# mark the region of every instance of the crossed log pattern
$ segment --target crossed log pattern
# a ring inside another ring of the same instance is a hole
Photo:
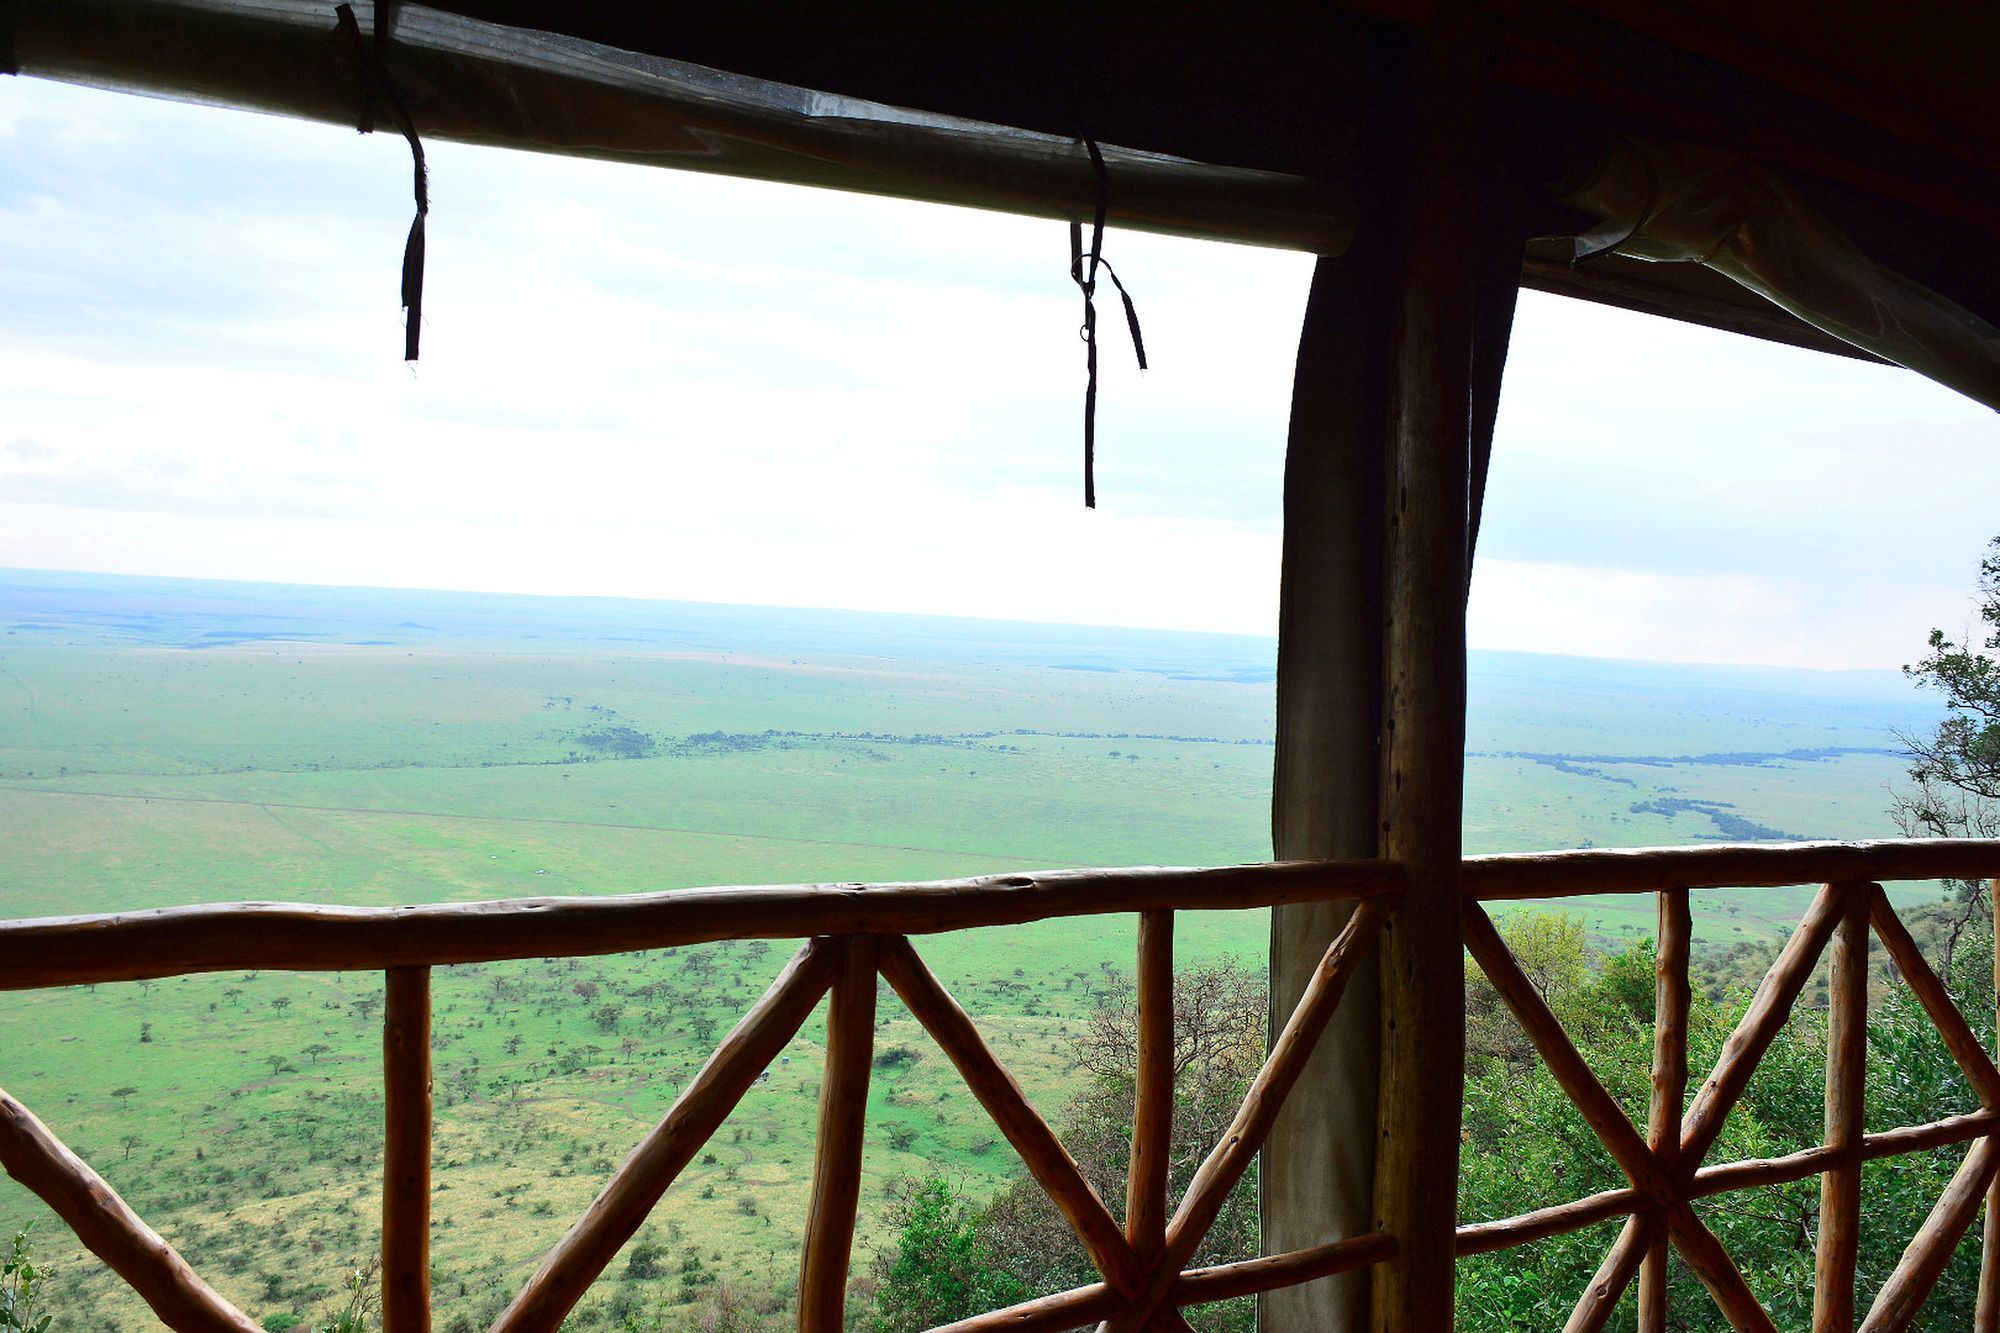
[[[937,1333],[1067,1329],[1097,1323],[1101,1333],[1189,1329],[1180,1310],[1368,1267],[1395,1254],[1395,1237],[1375,1232],[1292,1252],[1191,1270],[1186,1265],[1259,1150],[1360,961],[1371,951],[1402,890],[1395,866],[1361,862],[1191,871],[1080,872],[856,891],[856,885],[773,890],[843,929],[810,937],[523,1287],[492,1333],[553,1333],[822,998],[830,998],[814,1179],[801,1259],[798,1326],[809,1331],[841,1328],[861,1175],[861,1152],[879,976],[927,1030],[1078,1237],[1103,1280],[951,1324]],[[1852,1330],[1863,1162],[1968,1142],[1965,1160],[1860,1324],[1865,1333],[1909,1328],[1983,1203],[2000,1211],[2000,1073],[1874,881],[1844,878],[1823,885],[1691,1103],[1686,1100],[1690,925],[1687,887],[1657,887],[1674,870],[1699,883],[1790,882],[1783,867],[1887,868],[1953,875],[1976,857],[1991,865],[2000,845],[1908,844],[1482,858],[1467,861],[1464,941],[1559,1083],[1628,1179],[1627,1187],[1456,1231],[1459,1256],[1502,1250],[1623,1216],[1626,1225],[1566,1323],[1566,1333],[1600,1329],[1636,1278],[1640,1333],[1666,1330],[1668,1247],[1678,1251],[1736,1330],[1775,1327],[1693,1202],[1717,1194],[1822,1176],[1813,1333]],[[905,934],[866,928],[901,918],[914,931],[1138,908],[1138,1091],[1122,1226]],[[1228,1128],[1170,1212],[1167,1194],[1172,1048],[1173,903],[1248,906],[1309,897],[1352,899],[1353,917],[1325,954]],[[1656,1040],[1648,1121],[1642,1133],[1603,1087],[1501,939],[1480,901],[1604,891],[1608,873],[1645,870],[1631,878],[1659,896]],[[464,937],[433,933],[419,910],[402,916],[336,915],[333,931],[362,930],[391,955],[385,1013],[384,1328],[391,1333],[429,1330],[430,967],[469,949]],[[256,1325],[207,1285],[27,1109],[0,1091],[0,1165],[39,1195],[176,1331],[254,1333]],[[1825,1143],[1785,1158],[1703,1165],[1725,1121],[1828,946],[1832,946]],[[1870,928],[1928,1014],[1980,1101],[1979,1111],[1870,1135],[1862,1123]],[[254,918],[242,935],[204,942],[202,955],[146,959],[129,941],[71,969],[70,981],[203,970],[260,945]],[[0,960],[30,957],[58,940],[184,929],[176,914],[0,924]],[[722,937],[712,916],[741,909],[698,894],[628,900],[620,910],[663,943]],[[543,918],[564,904],[486,904],[467,915],[490,938],[470,946],[479,957],[534,956],[553,940],[513,939],[515,912]],[[2000,1229],[1988,1221],[1976,1329],[2000,1333]],[[585,912],[586,952],[608,952],[614,936],[601,904]],[[339,939],[299,963],[346,966],[353,944]]]
[[[1862,1333],[1883,1333],[1910,1328],[2000,1172],[2000,1073],[1875,882],[1824,884],[1763,981],[1693,1102],[1686,1105],[1689,912],[1686,888],[1660,891],[1655,1051],[1648,1122],[1643,1135],[1596,1078],[1477,902],[1464,905],[1465,944],[1574,1105],[1630,1182],[1629,1187],[1498,1223],[1460,1229],[1460,1254],[1482,1253],[1626,1215],[1626,1224],[1573,1310],[1564,1333],[1594,1333],[1602,1327],[1637,1276],[1640,1333],[1663,1333],[1668,1325],[1667,1250],[1677,1249],[1734,1330],[1776,1330],[1776,1326],[1714,1234],[1691,1207],[1696,1198],[1822,1176],[1822,1203],[1815,1269],[1814,1333],[1852,1333],[1861,1209],[1860,1172],[1866,1160],[1971,1141],[1963,1163],[1861,1321]],[[1980,1099],[1981,1111],[1917,1127],[1869,1135],[1862,1124],[1870,925]],[[1831,941],[1825,1143],[1784,1158],[1703,1167],[1706,1155]],[[1982,1265],[1978,1328],[1989,1333],[2000,1319],[2000,1272]]]

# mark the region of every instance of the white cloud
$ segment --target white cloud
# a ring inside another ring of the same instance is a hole
[[[708,177],[436,144],[423,363],[403,366],[395,281],[409,209],[405,150],[391,137],[1,80],[0,103],[0,355],[6,438],[34,444],[0,451],[0,564],[192,575],[790,603],[1265,632],[1274,627],[1283,440],[1297,326],[1311,266],[1305,257],[1113,232],[1107,249],[1137,297],[1155,370],[1137,375],[1113,295],[1101,302],[1100,511],[1079,507],[1082,350],[1059,224]],[[1962,607],[2000,476],[1994,417],[1906,374],[1526,293],[1512,353],[1473,605],[1475,645],[1631,656],[1830,665],[1890,665]]]
[[[1804,573],[1788,578],[1739,573],[1671,573],[1487,558],[1480,562],[1470,603],[1468,633],[1474,647],[1558,654],[1680,662],[1720,662],[1829,669],[1896,666],[1916,656],[1934,625],[1957,630],[1967,618],[1965,589],[1938,585],[1907,585],[1874,578],[1833,585]]]

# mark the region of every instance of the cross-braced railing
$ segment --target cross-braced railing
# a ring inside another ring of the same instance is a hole
[[[1293,1252],[1188,1269],[1227,1197],[1254,1159],[1360,963],[1407,888],[1395,863],[1359,861],[1187,870],[1082,871],[915,884],[694,890],[621,898],[540,900],[380,910],[245,904],[0,924],[0,987],[19,989],[252,968],[386,970],[383,1315],[389,1333],[429,1329],[430,968],[446,964],[626,952],[735,938],[807,939],[493,1325],[494,1333],[552,1333],[822,999],[830,997],[815,1165],[796,1305],[802,1330],[841,1328],[856,1215],[879,976],[932,1036],[1072,1229],[1102,1280],[949,1325],[953,1333],[1005,1329],[1187,1330],[1182,1308],[1285,1287],[1376,1264],[1395,1253],[1396,1237],[1372,1232]],[[1693,1201],[1720,1193],[1823,1176],[1815,1329],[1851,1328],[1863,1161],[1968,1142],[1967,1159],[1877,1297],[1864,1330],[1908,1328],[2000,1171],[2000,1074],[1893,911],[1876,880],[1985,876],[2000,868],[2000,843],[1898,842],[1472,858],[1463,865],[1464,939],[1556,1078],[1627,1177],[1627,1186],[1504,1220],[1458,1227],[1461,1257],[1504,1249],[1625,1216],[1625,1228],[1577,1305],[1569,1330],[1600,1329],[1636,1274],[1641,1330],[1665,1329],[1667,1247],[1678,1250],[1736,1329],[1774,1327]],[[921,956],[912,936],[1063,916],[1137,914],[1138,1090],[1122,1225]],[[1174,912],[1351,900],[1354,914],[1326,952],[1226,1130],[1170,1211],[1166,1170],[1172,1098]],[[1602,892],[1657,892],[1661,909],[1652,1107],[1643,1133],[1609,1095],[1508,950],[1481,903]],[[47,1202],[174,1330],[255,1332],[257,1326],[220,1296],[23,1106],[0,1092],[0,1164]],[[1690,888],[1825,882],[1691,1105],[1686,1103]],[[1785,1158],[1707,1165],[1704,1158],[1829,942],[1833,951],[1825,1143]],[[1979,1112],[1870,1135],[1862,1122],[1868,933],[1871,925],[1981,1099]],[[1981,1329],[2000,1322],[2000,1268],[1990,1243],[1981,1283]]]
[[[2000,1165],[2000,1073],[1876,882],[1852,878],[1825,883],[1772,965],[1692,1103],[1687,1103],[1690,924],[1688,885],[1657,889],[1659,916],[1651,1098],[1644,1132],[1628,1118],[1591,1069],[1478,902],[1481,876],[1474,872],[1463,911],[1466,946],[1520,1024],[1551,1074],[1628,1180],[1627,1186],[1500,1221],[1459,1228],[1459,1255],[1484,1254],[1626,1216],[1624,1228],[1578,1300],[1564,1333],[1586,1333],[1603,1328],[1636,1275],[1640,1333],[1662,1333],[1668,1326],[1667,1250],[1677,1250],[1734,1330],[1775,1330],[1776,1326],[1721,1243],[1691,1207],[1697,1199],[1822,1176],[1822,1203],[1815,1255],[1814,1330],[1853,1330],[1861,1216],[1860,1173],[1863,1162],[1970,1142],[1960,1168],[1880,1289],[1860,1326],[1864,1333],[1909,1329],[1988,1195]],[[1863,1122],[1870,926],[1978,1097],[1980,1111],[1870,1134]],[[1775,1159],[1705,1164],[1705,1159],[1831,941],[1824,1143]],[[1981,1271],[1979,1329],[1992,1330],[2000,1319],[2000,1270],[1990,1245]],[[1507,874],[1491,897],[1546,897]]]

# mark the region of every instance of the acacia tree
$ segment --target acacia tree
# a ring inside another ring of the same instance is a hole
[[[1969,632],[1961,642],[1935,627],[1929,635],[1927,655],[1903,670],[1912,681],[1943,696],[1947,716],[1929,734],[1897,733],[1912,761],[1908,773],[1912,786],[1893,794],[1892,810],[1900,827],[1910,836],[1992,838],[2000,835],[2000,659],[2000,537],[1994,538],[1981,562],[1977,586],[1979,618],[1987,626],[1982,640]],[[1969,927],[1991,916],[1984,880],[1959,881],[1943,929],[1942,951],[1947,971],[1959,940]]]

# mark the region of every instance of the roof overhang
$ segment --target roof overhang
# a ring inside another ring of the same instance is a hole
[[[1102,142],[1108,170],[1101,197],[1113,225],[1335,255],[1345,247],[1376,193],[1392,187],[1408,69],[1432,5],[1389,0],[1314,13],[1010,6],[815,7],[785,13],[630,2],[561,7],[523,0],[439,0],[438,6],[394,5],[390,62],[396,85],[423,135],[1087,221],[1101,195],[1081,134]],[[1923,41],[1878,42],[1885,20],[1857,23],[1819,10],[1790,46],[1771,6],[1749,17],[1694,0],[1680,28],[1619,0],[1578,0],[1483,10],[1494,55],[1491,147],[1512,177],[1543,197],[1528,230],[1586,231],[1597,219],[1557,209],[1554,201],[1622,139],[1682,142],[1737,154],[1855,241],[1877,267],[1978,317],[2000,313],[2000,271],[1985,258],[2000,240],[2000,114],[1981,69],[1978,10],[1930,13]],[[23,73],[351,124],[364,118],[364,80],[325,0],[0,0],[0,19]],[[1693,263],[1657,264],[1610,252],[1577,266],[1561,244],[1530,247],[1523,285],[1844,355],[1870,355],[1755,290]],[[1934,117],[1984,109],[1988,117],[1941,124]],[[374,6],[354,6],[372,31]],[[1889,54],[1871,66],[1871,42]]]

